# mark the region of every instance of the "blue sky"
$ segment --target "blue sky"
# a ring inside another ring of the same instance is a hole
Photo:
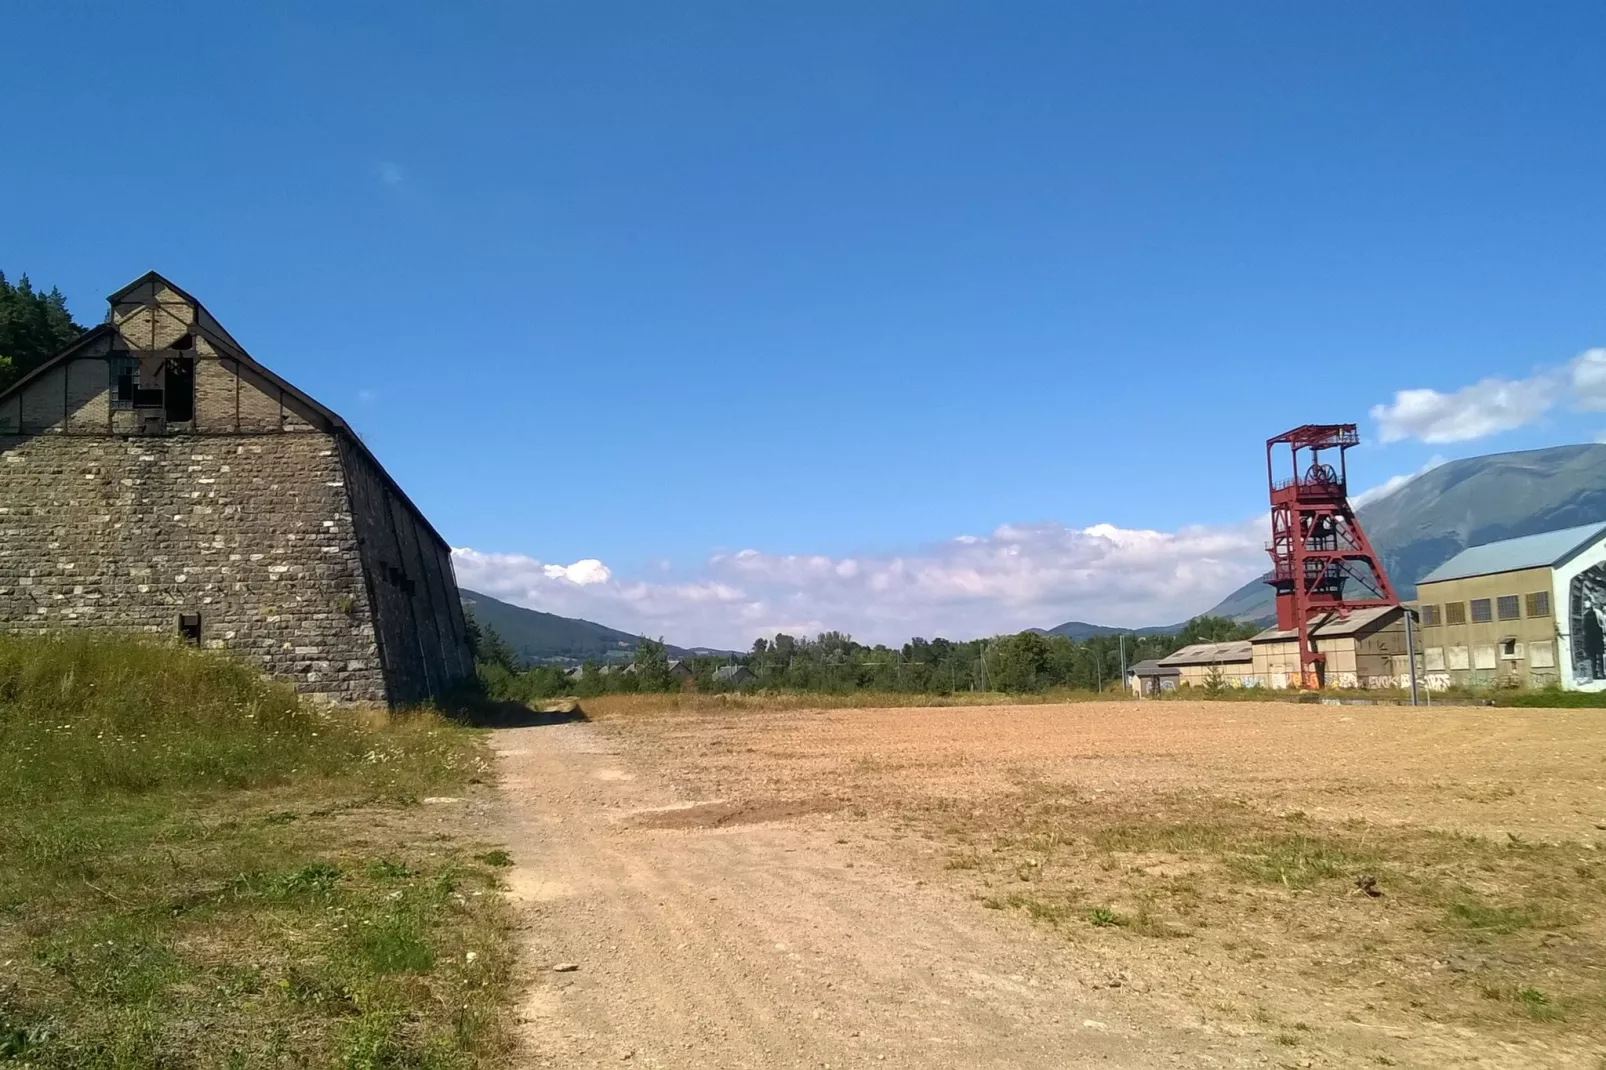
[[[100,318],[105,293],[153,267],[197,295],[257,357],[347,416],[455,546],[463,579],[522,602],[695,642],[737,642],[774,627],[838,626],[875,639],[1088,619],[1138,625],[1199,612],[1260,565],[1264,438],[1303,421],[1358,421],[1368,442],[1353,458],[1357,490],[1449,457],[1594,439],[1606,426],[1606,342],[1605,6],[1595,3],[1265,4],[1261,3],[327,4],[171,5],[133,17],[111,3],[29,4],[8,12],[7,113],[0,267],[63,288],[81,322]]]

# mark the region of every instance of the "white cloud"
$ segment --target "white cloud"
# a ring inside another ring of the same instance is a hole
[[[1606,348],[1593,348],[1579,355],[1570,365],[1571,390],[1574,406],[1583,411],[1606,411]]]
[[[1171,623],[1201,611],[1266,568],[1264,518],[1229,527],[1194,527],[1172,532],[1125,529],[1102,523],[1081,530],[1053,523],[1001,526],[989,536],[947,540],[914,553],[833,558],[825,555],[774,555],[751,549],[710,558],[694,576],[676,583],[618,578],[598,560],[553,566],[524,555],[453,551],[461,585],[531,608],[594,620],[634,633],[664,636],[675,644],[746,647],[754,637],[776,633],[813,634],[826,629],[847,631],[864,641],[901,642],[914,634],[966,638],[1077,619],[1132,626]]]
[[[1379,423],[1383,443],[1413,438],[1432,444],[1461,442],[1524,426],[1542,417],[1557,400],[1557,383],[1553,376],[1541,375],[1525,380],[1486,379],[1446,395],[1430,388],[1397,391],[1392,405],[1374,405],[1369,414]]]
[[[551,564],[543,565],[543,574],[550,579],[562,579],[581,587],[608,582],[611,578],[611,572],[599,559],[584,559],[567,566]]]
[[[1386,498],[1419,476],[1445,463],[1445,457],[1436,454],[1415,472],[1394,475],[1381,484],[1350,497],[1351,505],[1358,509],[1367,504]]]
[[[377,166],[377,173],[380,180],[384,185],[394,188],[402,185],[405,180],[405,172],[399,164],[389,161],[381,161]]]
[[[1535,423],[1557,405],[1568,401],[1576,411],[1606,411],[1606,349],[1596,348],[1584,351],[1563,367],[1542,369],[1526,379],[1488,378],[1447,394],[1426,387],[1396,391],[1392,403],[1373,406],[1369,414],[1378,423],[1384,443],[1413,438],[1434,445],[1472,440]]]

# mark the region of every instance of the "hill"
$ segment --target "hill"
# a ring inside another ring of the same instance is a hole
[[[1465,547],[1559,528],[1606,521],[1606,445],[1588,444],[1489,455],[1448,462],[1415,478],[1392,493],[1360,508],[1356,515],[1379,553],[1400,598],[1412,598],[1418,579]],[[1208,613],[1240,620],[1256,620],[1274,613],[1273,592],[1260,578],[1234,591]]]
[[[492,627],[525,663],[559,660],[572,661],[628,659],[636,649],[641,637],[589,621],[566,617],[513,605],[464,588],[461,592],[463,604],[480,623]],[[704,648],[666,647],[671,657],[705,654],[723,656],[731,652]]]
[[[1184,625],[1180,623],[1168,626],[1155,626],[1133,629],[1105,626],[1078,621],[1069,621],[1052,628],[1044,629],[1038,628],[1029,630],[1042,635],[1057,635],[1079,642],[1092,638],[1121,634],[1134,635],[1159,635],[1177,633]]]

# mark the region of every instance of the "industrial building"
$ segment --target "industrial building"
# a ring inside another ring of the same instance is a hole
[[[1540,687],[1555,684],[1571,690],[1602,690],[1606,681],[1606,524],[1592,524],[1499,541],[1466,549],[1425,576],[1418,584],[1416,604],[1421,624],[1419,636],[1425,675],[1430,687],[1511,685]]]
[[[1405,613],[1400,606],[1383,606],[1356,610],[1345,616],[1330,611],[1311,622],[1308,632],[1312,648],[1322,654],[1321,686],[1353,689],[1409,687]],[[1260,686],[1276,688],[1298,687],[1302,678],[1298,630],[1271,627],[1249,640],[1253,651],[1253,675]]]
[[[1245,640],[1227,642],[1194,644],[1187,646],[1164,658],[1158,659],[1157,668],[1175,673],[1170,686],[1160,685],[1165,690],[1181,687],[1201,688],[1218,678],[1223,685],[1238,687],[1256,685],[1251,644]]]
[[[87,629],[155,634],[230,650],[305,693],[333,701],[411,705],[441,698],[474,672],[449,546],[343,419],[256,361],[195,298],[153,272],[112,293],[107,319],[0,394],[0,629],[35,632]]]

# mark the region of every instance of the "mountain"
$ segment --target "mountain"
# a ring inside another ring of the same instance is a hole
[[[636,649],[641,637],[585,620],[569,618],[513,605],[464,588],[461,592],[463,604],[478,622],[495,630],[523,662],[530,663],[554,660],[580,661],[628,658]],[[700,648],[682,648],[666,646],[671,657],[681,657],[696,654],[723,656],[731,652]]]
[[[1049,629],[1034,628],[1029,630],[1041,635],[1057,635],[1079,642],[1095,637],[1110,636],[1119,634],[1140,635],[1171,634],[1181,630],[1182,624],[1131,629],[1097,625],[1079,621],[1070,621]]]
[[[1399,597],[1414,598],[1416,581],[1465,547],[1566,527],[1606,521],[1606,444],[1589,444],[1496,454],[1448,462],[1420,475],[1393,492],[1358,509],[1357,517],[1380,556]],[[1258,578],[1231,594],[1208,613],[1240,620],[1257,620],[1274,614],[1273,589]]]

